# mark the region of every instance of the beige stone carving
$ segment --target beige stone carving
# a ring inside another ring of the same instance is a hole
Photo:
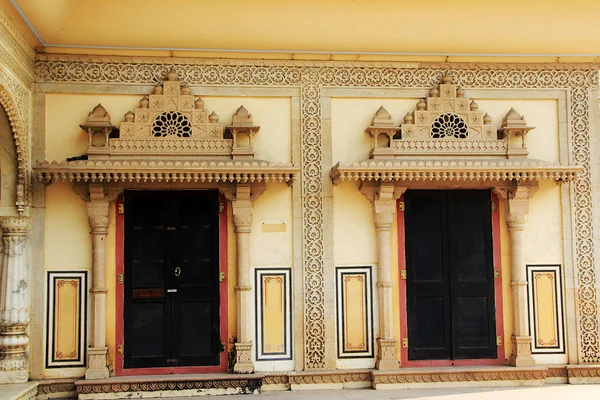
[[[577,220],[574,237],[578,306],[579,358],[580,362],[600,362],[600,330],[597,297],[591,200],[590,149],[590,115],[596,112],[589,94],[598,87],[598,66],[590,64],[572,64],[426,63],[321,62],[297,61],[257,61],[210,60],[195,58],[157,58],[42,54],[38,54],[36,61],[36,79],[41,84],[50,85],[62,83],[95,83],[108,85],[121,83],[156,84],[154,77],[161,75],[175,64],[182,78],[191,85],[228,85],[270,87],[300,87],[301,99],[302,193],[302,232],[305,239],[302,252],[303,263],[304,323],[304,366],[308,369],[324,368],[334,355],[334,351],[326,352],[325,340],[324,283],[324,236],[322,227],[325,222],[323,210],[323,171],[331,166],[323,164],[321,114],[322,87],[353,88],[411,88],[420,89],[434,86],[446,72],[451,71],[455,81],[463,87],[489,89],[556,89],[566,91],[568,98],[567,120],[568,126],[569,159],[583,168],[577,185],[573,186],[573,218]]]
[[[510,188],[497,188],[495,191],[501,199],[506,200],[508,204],[508,209],[506,215],[511,245],[511,285],[513,292],[513,333],[511,337],[512,351],[509,361],[510,365],[518,367],[535,367],[535,361],[531,354],[531,346],[532,340],[529,336],[527,286],[525,255],[525,237],[524,228],[525,216],[529,211],[529,200],[538,189],[537,183],[533,182],[526,185],[515,185]]]
[[[250,236],[253,212],[253,203],[265,190],[265,184],[256,183],[254,184],[238,184],[222,185],[218,188],[232,204],[233,222],[235,228],[236,236],[237,270],[238,276],[236,289],[237,297],[237,343],[235,343],[235,354],[234,373],[250,373],[255,372],[251,354],[253,345],[251,338],[253,323],[251,319],[253,304],[251,293],[252,286],[250,276]]]
[[[406,188],[396,186],[392,183],[384,183],[378,182],[372,183],[362,182],[360,190],[373,205],[373,214],[377,236],[378,270],[378,283],[377,281],[379,312],[379,336],[377,340],[377,353],[376,368],[385,370],[399,368],[399,362],[396,357],[396,349],[397,341],[394,337],[393,330],[393,301],[392,292],[393,284],[391,267],[392,263],[391,246],[391,230],[396,208],[396,200],[405,192]]]
[[[1,217],[0,223],[3,233],[3,241],[4,245],[0,270],[0,383],[9,383],[26,382],[29,377],[29,365],[26,351],[29,341],[27,333],[30,317],[29,309],[30,293],[29,267],[26,261],[25,246],[29,224],[29,217]]]

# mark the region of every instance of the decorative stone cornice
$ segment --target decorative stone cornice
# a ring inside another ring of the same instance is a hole
[[[30,218],[26,217],[10,216],[8,217],[0,217],[0,227],[2,228],[4,237],[21,237],[26,238],[28,229],[29,228]]]
[[[34,171],[40,182],[50,183],[55,182],[123,183],[153,183],[157,182],[218,183],[234,182],[238,183],[269,182],[284,182],[292,185],[299,171],[297,167],[291,164],[274,163],[257,160],[248,161],[242,160],[202,161],[134,161],[88,160],[90,161],[54,162],[47,162],[37,163],[34,167]]]
[[[556,163],[535,160],[505,161],[492,160],[488,161],[459,160],[447,161],[417,160],[406,161],[393,160],[368,160],[351,164],[338,163],[334,166],[330,174],[334,184],[338,184],[344,181],[371,181],[396,182],[441,181],[465,181],[488,182],[509,181],[554,180],[560,183],[576,179],[583,169],[579,166],[563,165]]]

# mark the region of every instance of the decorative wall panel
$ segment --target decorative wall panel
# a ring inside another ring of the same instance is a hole
[[[253,86],[272,87],[276,86],[299,87],[301,91],[301,178],[298,182],[302,196],[302,261],[303,275],[302,290],[304,303],[303,324],[305,369],[322,369],[332,365],[332,352],[326,345],[325,318],[325,293],[332,289],[324,281],[325,266],[324,249],[324,195],[329,195],[327,182],[330,165],[324,165],[322,129],[322,88],[340,87],[357,88],[357,97],[363,88],[416,88],[425,90],[438,83],[444,74],[449,72],[453,75],[455,83],[466,89],[563,89],[568,96],[567,125],[568,161],[584,168],[572,191],[572,223],[574,227],[573,248],[575,263],[579,361],[585,363],[600,363],[600,332],[596,269],[594,258],[592,199],[590,161],[590,115],[597,113],[589,104],[597,104],[589,98],[591,92],[597,97],[598,83],[598,65],[572,64],[403,63],[219,60],[37,54],[36,79],[41,87],[61,83],[141,84],[154,85],[173,67],[182,80],[192,85]]]
[[[372,281],[371,267],[336,267],[336,274],[337,339],[338,358],[357,358],[374,357],[373,344]]]
[[[529,322],[530,334],[532,338],[532,354],[560,354],[565,353],[564,340],[564,328],[561,265],[527,265]]]
[[[256,309],[256,361],[292,360],[291,298],[291,269],[255,269]]]
[[[46,367],[50,368],[57,367],[81,367],[85,366],[87,298],[87,271],[75,271],[63,272],[49,271],[48,276],[48,285],[47,332]]]

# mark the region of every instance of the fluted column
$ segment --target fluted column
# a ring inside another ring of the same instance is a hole
[[[251,296],[252,286],[250,276],[250,247],[249,242],[253,213],[253,200],[250,184],[237,184],[230,198],[232,202],[233,222],[235,228],[237,252],[237,286],[235,287],[237,300],[237,341],[235,345],[235,354],[234,373],[254,373],[254,366],[252,360],[252,327],[251,314],[253,302]]]
[[[396,187],[391,183],[382,183],[374,185],[361,185],[361,192],[372,202],[377,241],[378,268],[377,281],[379,328],[379,334],[377,340],[378,349],[377,353],[376,368],[381,370],[399,368],[399,362],[396,356],[397,341],[393,333],[393,301],[392,292],[393,284],[392,277],[391,231],[396,209],[396,200],[407,188]]]
[[[529,333],[527,297],[527,285],[525,255],[525,216],[529,211],[529,200],[535,192],[538,186],[517,186],[510,189],[496,190],[500,197],[507,200],[508,208],[506,216],[511,244],[511,285],[513,297],[513,331],[511,336],[512,352],[509,361],[510,365],[518,367],[532,367],[536,365],[531,353],[531,347],[532,339]]]
[[[29,364],[26,350],[29,340],[26,332],[30,319],[29,306],[30,302],[29,281],[29,267],[26,261],[25,245],[29,223],[29,217],[1,217],[0,224],[3,231],[3,243],[4,247],[0,269],[0,383],[9,383],[26,382],[29,377]]]
[[[106,295],[107,291],[105,279],[106,259],[106,237],[108,232],[109,218],[109,201],[103,185],[89,184],[89,200],[87,204],[87,209],[90,228],[90,233],[92,237],[92,288],[90,288],[92,309],[91,324],[91,343],[88,349],[88,368],[85,375],[86,379],[104,379],[109,377],[109,371],[107,365],[107,357],[108,349],[105,338]]]

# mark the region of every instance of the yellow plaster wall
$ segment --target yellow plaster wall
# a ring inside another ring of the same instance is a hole
[[[46,188],[46,232],[45,255],[47,269],[91,269],[91,240],[87,218],[86,203],[80,199],[69,184],[55,183]],[[113,125],[118,126],[126,112],[135,108],[142,95],[109,95],[47,94],[46,99],[46,159],[61,161],[66,158],[83,154],[87,146],[87,137],[79,127],[86,119],[89,112],[100,102],[111,115]],[[269,184],[266,191],[256,202],[251,242],[252,246],[251,266],[291,266],[293,257],[292,250],[292,204],[291,189],[285,184]],[[222,123],[229,124],[236,109],[242,104],[252,113],[255,123],[262,127],[255,140],[255,148],[259,158],[276,162],[291,162],[291,102],[289,98],[204,97],[208,110],[217,112]],[[115,241],[115,207],[113,203],[110,210],[110,222],[107,240],[107,279],[106,329],[110,368],[114,369],[115,343]],[[236,273],[236,244],[230,204],[228,211],[228,337],[236,336],[236,301],[234,288],[237,282]],[[287,231],[263,233],[261,227],[263,223],[270,224],[285,224]]]
[[[343,183],[333,188],[334,261],[336,265],[353,265],[376,264],[377,260],[374,224],[370,203],[358,192],[358,183]],[[370,147],[370,137],[365,132],[374,114],[382,104],[389,112],[397,126],[407,111],[413,111],[418,99],[384,99],[334,98],[331,103],[332,121],[332,162],[355,162],[368,158]],[[563,264],[560,189],[554,182],[541,182],[539,190],[531,201],[530,212],[526,219],[526,262],[531,264],[554,263]],[[559,161],[558,106],[557,100],[535,99],[477,99],[479,110],[489,113],[498,128],[502,119],[512,107],[525,116],[528,124],[537,128],[529,132],[526,140],[531,158],[552,161]],[[510,340],[513,322],[510,264],[510,243],[505,216],[505,204],[500,202],[500,232],[503,303],[504,315],[504,342],[506,359],[512,351]],[[392,231],[392,260],[394,311],[394,322],[395,336],[399,338],[399,324],[405,322],[399,320],[399,304],[397,260],[397,230],[395,226]]]

